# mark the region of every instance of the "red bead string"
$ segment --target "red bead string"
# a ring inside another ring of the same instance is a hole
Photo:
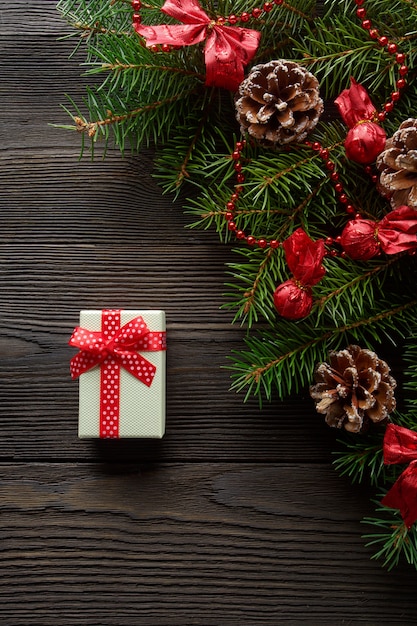
[[[233,166],[236,173],[236,179],[237,183],[229,200],[226,204],[225,218],[227,222],[227,226],[229,231],[234,233],[237,239],[244,241],[250,246],[257,247],[264,249],[268,247],[274,249],[278,248],[282,243],[276,239],[268,240],[265,237],[257,238],[252,235],[247,235],[243,230],[239,229],[235,221],[237,204],[240,195],[244,190],[243,184],[245,180],[242,163],[242,153],[246,145],[246,139],[236,142],[234,150],[231,155],[231,159],[235,162]],[[351,217],[356,215],[357,211],[345,192],[343,184],[342,184],[334,162],[330,158],[330,153],[328,148],[324,148],[318,141],[312,142],[306,140],[303,145],[310,148],[320,156],[329,175],[329,179],[334,187],[337,199],[345,208],[346,213]],[[326,245],[331,246],[338,238],[334,239],[329,237],[325,241]],[[329,255],[334,256],[338,255],[338,250],[330,250]]]
[[[408,73],[409,69],[405,63],[406,58],[405,54],[399,51],[398,46],[395,42],[391,42],[387,37],[383,35],[373,26],[371,21],[368,17],[366,8],[363,6],[366,0],[354,0],[357,6],[356,13],[357,17],[361,20],[361,25],[363,29],[367,31],[371,39],[377,41],[381,47],[385,48],[388,53],[393,56],[398,67],[398,71],[399,77],[396,81],[396,90],[391,93],[390,98],[383,106],[381,112],[377,113],[378,121],[383,122],[386,118],[387,114],[393,111],[395,104],[401,99],[401,92],[407,85],[406,77]]]

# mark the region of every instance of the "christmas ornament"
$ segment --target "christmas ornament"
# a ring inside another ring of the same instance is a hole
[[[329,363],[325,362],[318,364],[315,369],[314,376],[315,383],[310,387],[310,395],[316,403],[317,412],[325,415],[325,421],[330,427],[343,428],[350,432],[358,433],[367,429],[371,423],[382,423],[386,421],[389,415],[395,408],[396,404],[394,394],[396,383],[393,377],[389,374],[390,370],[386,362],[382,360],[373,352],[355,345],[350,345],[345,350],[329,352]]]
[[[417,119],[409,118],[402,123],[392,137],[387,140],[385,147],[377,159],[376,165],[380,174],[378,187],[381,193],[388,197],[393,208],[403,205],[407,205],[417,209]]]
[[[410,463],[402,473],[383,499],[382,504],[391,508],[399,509],[402,517],[409,530],[417,520],[417,433],[406,428],[393,424],[388,424],[384,438],[383,446],[384,464]]]
[[[340,243],[350,258],[363,261],[371,259],[382,251],[387,254],[395,254],[405,251],[411,251],[417,248],[417,211],[407,206],[401,206],[386,215],[383,219],[378,222],[361,218],[357,218],[348,222],[341,236]]]
[[[322,264],[325,251],[323,240],[312,241],[300,227],[287,239],[283,242],[282,246],[285,252],[288,266],[294,276],[277,287],[273,296],[274,304],[279,314],[288,319],[301,319],[310,313],[313,303],[313,298],[311,288],[321,280],[325,273],[325,269]]]
[[[335,102],[343,119],[349,128],[345,142],[345,148],[347,157],[352,160],[362,164],[368,164],[373,162],[384,147],[386,139],[386,133],[377,123],[378,119],[377,112],[369,97],[368,93],[364,87],[351,78],[351,87],[343,91],[335,101]]]
[[[240,84],[236,103],[237,119],[240,124],[240,130],[243,135],[247,131],[249,136],[264,144],[272,144],[285,145],[295,141],[299,142],[304,140],[309,132],[315,127],[323,110],[323,102],[319,95],[319,84],[314,75],[296,63],[284,60],[274,60],[262,65],[254,66],[245,80]]]
[[[139,19],[134,19],[134,26],[137,33],[146,39],[146,45],[150,47],[159,44],[178,46],[191,46],[205,41],[204,53],[206,68],[206,85],[226,88],[232,90],[236,90],[244,75],[244,68],[252,59],[258,47],[261,33],[257,31],[244,28],[224,25],[225,20],[221,18],[211,19],[200,6],[196,0],[167,0],[161,9],[165,14],[178,20],[183,24],[144,26]]]

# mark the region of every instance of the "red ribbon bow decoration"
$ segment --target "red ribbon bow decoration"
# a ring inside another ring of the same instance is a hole
[[[185,46],[197,44],[207,39],[204,50],[206,69],[206,85],[220,87],[236,91],[244,76],[244,68],[253,58],[259,44],[261,33],[257,31],[238,27],[223,26],[222,19],[213,20],[204,12],[196,0],[166,0],[161,10],[166,14],[182,22],[182,24],[170,25],[158,25],[152,26],[135,23],[134,27],[137,33],[145,37],[147,47],[157,44],[167,44],[177,46]]]
[[[275,306],[279,314],[288,319],[301,319],[310,313],[313,303],[311,288],[321,280],[326,271],[322,264],[325,252],[324,241],[320,240],[315,241],[311,240],[302,228],[298,228],[295,232],[282,243],[284,249],[288,266],[294,276],[277,287],[273,297]]]
[[[408,466],[402,473],[381,502],[385,506],[399,510],[407,528],[411,527],[417,519],[417,433],[406,428],[392,424],[388,424],[384,438],[383,446],[384,464],[393,464],[411,462]]]
[[[157,368],[137,351],[157,351],[166,349],[166,335],[165,331],[151,332],[142,317],[138,316],[123,326],[119,326],[121,322],[120,310],[103,310],[101,322],[102,332],[92,331],[76,326],[68,344],[81,350],[70,360],[70,371],[73,379],[77,378],[84,373],[97,366],[101,365],[100,376],[100,437],[118,437],[120,386],[120,367],[124,368],[145,385],[150,388]],[[110,420],[112,425],[110,430],[109,426]]]
[[[379,254],[381,250],[389,255],[417,248],[417,210],[404,205],[387,214],[383,219],[378,222],[360,218],[349,221],[342,233],[340,243],[348,255],[355,260],[368,260]]]
[[[383,149],[386,141],[386,132],[376,123],[377,115],[376,110],[370,99],[369,95],[364,87],[351,78],[351,87],[343,91],[335,100],[335,102],[344,121],[349,128],[345,142],[346,155],[353,161],[363,164],[367,164],[372,163]]]

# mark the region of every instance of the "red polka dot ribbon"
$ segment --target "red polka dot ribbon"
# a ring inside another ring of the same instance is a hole
[[[145,322],[140,315],[121,327],[121,310],[102,310],[101,332],[92,331],[76,326],[68,344],[81,350],[70,360],[70,370],[73,380],[93,368],[100,365],[100,437],[119,437],[120,387],[120,368],[122,367],[147,386],[151,386],[157,368],[138,352],[166,350],[166,333],[162,331],[153,332],[149,330]]]

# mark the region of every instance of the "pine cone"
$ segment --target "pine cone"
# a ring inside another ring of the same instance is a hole
[[[279,144],[283,145],[292,142],[304,140],[310,130],[315,127],[323,110],[323,102],[319,95],[319,85],[315,76],[294,62],[282,60],[275,60],[262,65],[254,66],[248,76],[240,85],[236,101],[237,117],[242,135],[246,132],[262,144],[267,145]]]
[[[378,188],[380,193],[388,197],[394,209],[403,205],[407,205],[413,208],[417,208],[417,119],[410,118],[403,122],[391,138],[387,139],[385,147],[378,157],[376,163],[377,168],[380,172],[380,176]]]
[[[394,410],[396,405],[394,394],[396,383],[393,377],[389,375],[390,369],[386,362],[382,360],[373,352],[355,345],[350,345],[345,349],[337,352],[333,351],[329,355],[329,363],[321,363],[316,366],[314,374],[315,384],[310,387],[310,395],[316,402],[316,408],[317,412],[325,415],[325,421],[329,426],[339,428],[344,427],[347,431],[356,433],[367,430],[371,423],[380,423],[386,421],[390,412]]]

